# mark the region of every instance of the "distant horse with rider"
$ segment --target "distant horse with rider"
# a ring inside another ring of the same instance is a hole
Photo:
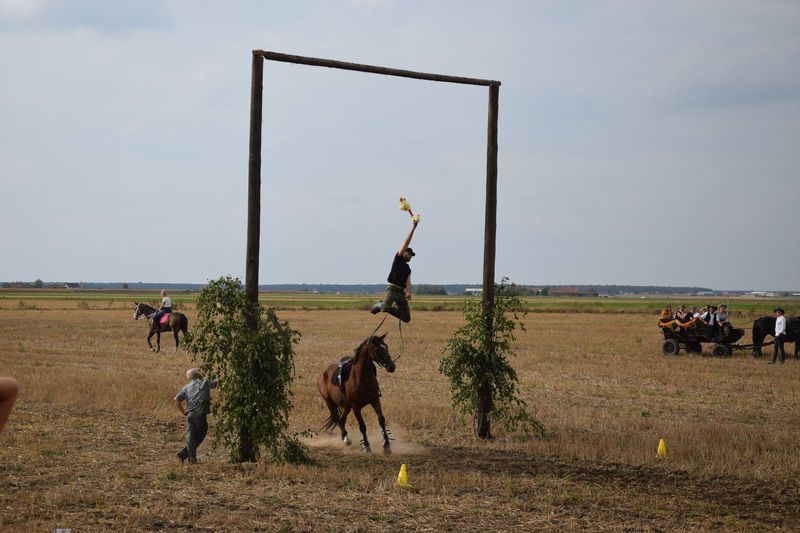
[[[395,372],[395,363],[390,356],[388,347],[384,341],[385,335],[379,336],[370,336],[355,349],[353,357],[343,359],[342,363],[332,363],[318,376],[317,387],[329,410],[329,417],[323,428],[328,431],[338,425],[344,445],[351,445],[345,426],[347,417],[352,410],[358,422],[362,437],[362,449],[367,453],[371,452],[361,409],[370,404],[375,411],[382,432],[384,453],[390,453],[390,439],[385,420],[382,412],[377,374],[376,364],[391,372]]]
[[[147,340],[150,349],[156,353],[160,351],[160,336],[162,332],[172,332],[175,340],[175,351],[177,351],[179,344],[179,338],[178,334],[182,331],[185,336],[188,330],[188,318],[184,314],[177,312],[172,312],[162,316],[156,324],[152,319],[157,310],[145,303],[135,302],[135,309],[133,319],[138,320],[143,316],[148,319],[150,328]],[[151,338],[156,334],[157,342],[156,347],[152,347]]]

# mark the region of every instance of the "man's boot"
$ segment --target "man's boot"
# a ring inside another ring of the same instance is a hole
[[[382,306],[383,302],[378,302],[372,306],[370,310],[371,314],[376,314],[380,312],[382,310]]]

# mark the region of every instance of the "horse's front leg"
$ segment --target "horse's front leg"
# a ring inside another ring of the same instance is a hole
[[[151,342],[151,339],[155,333],[155,331],[151,329],[147,338],[147,341],[151,351],[156,351]]]
[[[383,439],[383,449],[385,454],[391,453],[389,432],[386,428],[385,419],[383,415],[380,400],[381,399],[377,399],[371,404],[376,413],[381,430]]]
[[[339,425],[342,441],[345,445],[349,446],[352,442],[347,433],[346,428],[346,419],[351,409],[350,407],[344,407],[341,415],[339,418]]]
[[[361,442],[362,448],[365,453],[371,453],[371,450],[367,436],[366,429],[366,425],[363,419],[360,408],[353,408],[353,411],[356,418],[357,419],[362,436],[362,440]]]

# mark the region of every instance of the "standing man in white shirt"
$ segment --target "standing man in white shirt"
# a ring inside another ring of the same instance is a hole
[[[774,341],[774,348],[773,357],[769,364],[775,364],[780,351],[780,361],[783,365],[785,361],[785,353],[783,345],[786,337],[786,320],[783,309],[779,307],[773,310],[776,314],[776,319]]]

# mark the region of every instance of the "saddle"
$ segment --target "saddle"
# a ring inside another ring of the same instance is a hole
[[[159,318],[158,323],[154,324],[153,331],[169,331],[169,327],[167,325],[171,313],[167,313]]]
[[[349,376],[350,370],[352,367],[352,357],[348,356],[343,356],[339,362],[337,370],[333,374],[331,380],[332,384],[337,385],[339,389],[341,398],[344,399],[345,397],[344,384]]]
[[[337,385],[340,393],[340,397],[344,402],[345,394],[344,385],[348,379],[352,366],[352,356],[343,356],[338,363],[338,367],[331,377],[332,384]],[[374,363],[372,363],[372,370],[374,375],[377,375],[377,369]],[[378,396],[382,396],[380,389],[378,392]]]

